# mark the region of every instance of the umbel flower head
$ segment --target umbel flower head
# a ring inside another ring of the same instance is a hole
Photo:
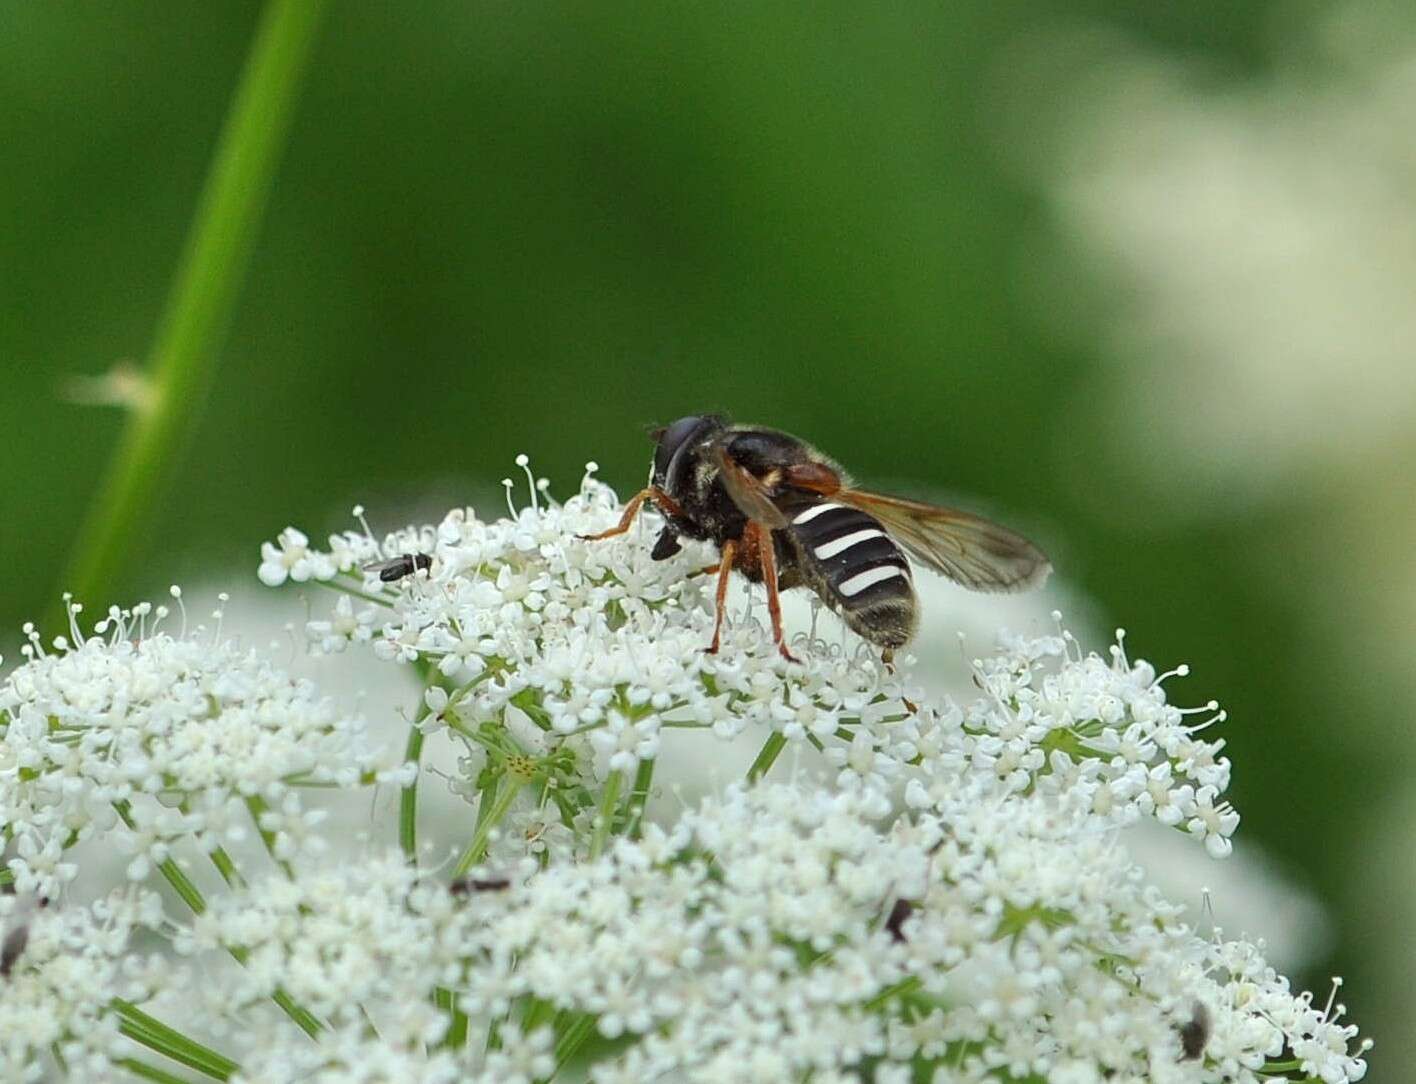
[[[446,1079],[460,1065],[471,1080],[531,1082],[550,1074],[554,1019],[585,1021],[608,1046],[589,1073],[600,1084],[647,1080],[846,1080],[871,1065],[876,1080],[907,1080],[924,1068],[941,1081],[1050,1080],[1255,1081],[1287,1048],[1325,1081],[1358,1080],[1363,1063],[1345,1052],[1356,1031],[1292,992],[1251,943],[1198,938],[1141,878],[1112,827],[1098,823],[1081,800],[1002,792],[984,776],[930,809],[885,825],[873,817],[861,795],[802,785],[735,786],[665,827],[647,826],[639,840],[620,838],[602,858],[520,873],[465,895],[419,877],[398,854],[251,885],[196,920],[177,942],[187,953],[226,947],[262,963],[220,986],[231,1012],[255,1010],[278,982],[337,1026],[318,1053],[299,1033],[260,1038],[260,1080],[295,1080],[313,1063],[349,1065],[373,1056],[416,1067],[419,1079]],[[424,1055],[444,1039],[448,1018],[427,1011],[437,985],[453,993],[475,1032],[495,1030],[508,1020],[542,1019],[542,1028],[505,1030],[494,1062],[477,1051]],[[363,1014],[389,1039],[379,1045],[353,1027]]]
[[[576,496],[558,505],[533,483],[531,505],[489,522],[466,508],[376,541],[367,528],[334,536],[322,551],[292,528],[262,549],[261,580],[319,582],[343,591],[329,616],[308,621],[315,653],[366,651],[423,679],[402,762],[392,767],[327,696],[217,632],[169,633],[149,606],[114,611],[91,632],[31,644],[0,686],[0,840],[10,857],[0,879],[53,903],[23,925],[1,906],[0,1032],[33,1080],[60,1064],[94,1078],[165,1079],[152,1051],[218,1079],[245,1081],[639,1081],[982,1082],[1251,1084],[1296,1073],[1331,1084],[1362,1079],[1368,1046],[1331,998],[1320,1008],[1266,964],[1261,942],[1199,936],[1128,855],[1123,829],[1149,817],[1222,858],[1237,825],[1216,705],[1178,709],[1166,693],[1171,678],[1116,646],[1090,654],[1059,624],[1045,636],[1008,637],[973,665],[973,696],[925,696],[913,658],[892,669],[830,616],[796,630],[787,663],[751,610],[731,613],[720,654],[705,654],[714,614],[694,570],[712,559],[701,547],[655,563],[642,539],[579,540],[620,518],[616,496],[588,474]],[[757,750],[748,778],[665,814],[650,808],[657,762],[685,731],[705,732],[712,747]],[[377,782],[400,787],[395,817],[352,857],[322,843],[356,834],[325,817],[320,797]],[[133,887],[88,911],[67,899],[94,877],[73,844],[110,839],[131,856],[128,878],[166,881],[176,895],[167,905]],[[432,776],[465,801],[455,859],[436,864],[419,841],[419,789]],[[159,968],[134,948],[137,929],[183,962]],[[453,745],[457,767],[424,763],[426,739]],[[234,857],[223,846],[249,825],[265,847]]]
[[[107,1080],[117,1072],[116,1062],[133,1047],[120,1034],[118,1017],[110,1010],[115,997],[132,1002],[146,1002],[165,987],[179,986],[183,978],[168,961],[134,948],[135,935],[160,924],[162,905],[154,892],[117,892],[84,908],[34,905],[39,898],[20,895],[0,896],[0,931],[4,931],[4,952],[0,974],[0,1079],[7,1081],[38,1081],[46,1078],[43,1056],[56,1051],[76,1079]]]
[[[1058,1081],[1257,1079],[1288,1056],[1325,1080],[1356,1080],[1365,1072],[1354,1030],[1290,993],[1253,944],[1199,940],[1128,859],[1117,832],[1143,816],[1192,835],[1214,858],[1228,855],[1239,816],[1224,799],[1231,767],[1211,729],[1225,718],[1214,703],[1183,710],[1168,702],[1165,674],[1125,653],[1122,633],[1106,657],[1086,653],[1065,629],[1040,637],[1003,637],[997,654],[974,662],[978,696],[967,704],[922,695],[909,659],[896,671],[829,618],[798,632],[791,646],[801,664],[784,663],[752,616],[733,620],[720,654],[705,655],[713,611],[694,570],[712,561],[706,548],[654,562],[642,536],[590,543],[577,538],[617,522],[622,508],[592,472],[562,506],[533,483],[531,505],[489,522],[466,508],[376,540],[367,528],[334,536],[322,551],[292,527],[263,549],[262,579],[277,582],[282,568],[344,588],[364,608],[309,625],[313,648],[327,651],[335,627],[390,661],[420,664],[441,677],[426,697],[425,731],[445,726],[464,747],[477,782],[455,787],[485,810],[495,792],[509,823],[542,826],[490,838],[474,855],[507,869],[541,868],[507,896],[480,898],[460,914],[475,916],[457,940],[463,1008],[495,1021],[519,1005],[547,1003],[565,1017],[590,1019],[603,1038],[641,1040],[594,1070],[596,1080],[719,1079],[820,1079],[874,1065],[881,1080],[931,1064],[947,1081],[1033,1075]],[[788,746],[824,768],[828,784],[732,791],[664,828],[644,823],[636,805],[665,741],[684,728],[763,745],[754,779]],[[414,553],[427,556],[413,573],[388,583],[375,570]],[[560,850],[534,847],[549,820],[567,836]]]
[[[248,823],[247,804],[259,806],[264,828],[289,859],[308,838],[307,823],[321,814],[304,808],[298,787],[307,784],[354,786],[379,778],[402,779],[401,768],[390,769],[365,737],[363,720],[343,715],[307,681],[296,680],[250,650],[222,638],[219,630],[166,631],[167,609],[143,603],[127,611],[115,607],[85,636],[79,625],[80,607],[71,606],[71,636],[46,648],[30,626],[24,661],[0,682],[0,830],[16,847],[8,868],[19,891],[54,896],[78,869],[63,858],[64,850],[98,833],[112,832],[117,845],[133,856],[129,874],[137,880],[166,859],[181,840],[194,840],[209,851],[243,838]]]
[[[1144,660],[1130,661],[1119,642],[1107,659],[1087,654],[1059,625],[1055,636],[1005,638],[999,655],[975,663],[976,702],[931,701],[915,685],[908,659],[899,671],[882,664],[875,650],[824,614],[792,642],[800,665],[779,659],[752,618],[731,623],[718,655],[704,653],[712,628],[711,602],[693,571],[708,563],[712,551],[697,545],[666,561],[653,561],[641,536],[589,543],[576,538],[616,522],[621,512],[613,493],[587,472],[579,493],[562,505],[541,498],[505,519],[484,522],[471,509],[454,509],[436,525],[408,527],[377,542],[367,529],[331,536],[328,551],[312,550],[305,535],[291,528],[263,547],[262,578],[270,584],[286,566],[356,594],[366,607],[352,623],[346,594],[328,619],[308,623],[312,648],[329,651],[334,630],[343,628],[382,658],[435,666],[448,689],[430,697],[427,728],[447,723],[475,751],[533,757],[565,789],[641,768],[674,730],[705,729],[724,739],[773,739],[820,753],[842,790],[861,790],[881,813],[895,800],[925,801],[961,767],[994,776],[1006,791],[1086,792],[1098,817],[1118,825],[1146,815],[1193,834],[1216,856],[1227,854],[1239,816],[1223,799],[1231,773],[1223,742],[1205,735],[1223,716],[1212,702],[1194,713],[1169,704],[1163,682],[1188,668],[1160,675]],[[365,569],[402,554],[428,553],[432,567],[390,583]]]

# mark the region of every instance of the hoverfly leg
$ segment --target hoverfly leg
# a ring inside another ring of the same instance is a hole
[[[721,567],[721,561],[720,563],[711,565],[692,571],[687,574],[690,577],[701,575],[708,575],[718,573]]]
[[[788,649],[784,641],[778,580],[776,568],[774,543],[770,531],[754,521],[749,521],[743,535],[750,546],[755,544],[761,563],[763,580],[767,587],[768,605],[774,643],[783,657],[790,662],[799,662]]]
[[[680,504],[659,488],[652,486],[638,492],[626,505],[620,521],[616,526],[605,531],[590,535],[576,535],[582,541],[597,541],[627,533],[645,501],[652,500],[660,509],[671,515],[680,515],[682,510]]]
[[[737,545],[734,540],[729,539],[724,542],[717,571],[719,577],[716,590],[715,625],[712,642],[706,650],[708,654],[716,654],[719,650],[721,628],[724,616],[729,577]]]
[[[627,533],[645,500],[651,496],[654,491],[652,487],[641,491],[627,502],[622,516],[618,524],[614,527],[598,533],[589,535],[576,535],[580,540],[589,541],[597,541]]]

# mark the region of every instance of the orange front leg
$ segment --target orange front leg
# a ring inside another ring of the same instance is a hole
[[[650,486],[639,492],[626,504],[624,512],[619,522],[615,527],[593,535],[578,535],[577,538],[588,541],[597,541],[627,533],[646,499],[651,500],[661,509],[671,515],[680,515],[682,510],[680,505],[665,492],[654,486]]]
[[[712,642],[706,651],[711,654],[716,654],[720,646],[720,633],[724,615],[729,576],[737,548],[736,542],[730,539],[724,542],[721,552],[720,561],[717,569],[719,577],[716,590],[716,601],[715,624]]]
[[[749,521],[744,532],[744,539],[747,545],[755,547],[761,563],[763,580],[767,588],[769,614],[774,642],[785,659],[792,662],[799,662],[785,646],[777,575],[775,565],[775,550],[771,532],[755,521]]]

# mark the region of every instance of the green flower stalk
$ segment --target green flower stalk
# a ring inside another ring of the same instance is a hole
[[[142,404],[129,415],[119,445],[92,508],[79,533],[60,587],[82,600],[107,594],[131,559],[139,526],[149,515],[197,419],[197,407],[212,374],[254,244],[300,84],[325,7],[325,0],[271,0],[263,11],[250,54],[224,126],[172,288],[153,343]]]

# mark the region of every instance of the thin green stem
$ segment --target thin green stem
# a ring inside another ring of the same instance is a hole
[[[157,865],[158,870],[177,894],[195,914],[202,914],[206,908],[206,903],[200,891],[170,856]],[[126,827],[136,832],[136,826],[131,814],[130,804],[124,799],[112,804]]]
[[[596,816],[589,854],[590,859],[594,860],[600,856],[611,833],[623,776],[621,771],[612,771],[607,779]]]
[[[883,990],[873,998],[866,1002],[863,1007],[867,1011],[873,1011],[882,1007],[894,998],[907,995],[921,988],[923,982],[916,976],[911,976]]]
[[[116,1059],[115,1064],[137,1077],[162,1084],[190,1084],[186,1079],[131,1057]]]
[[[209,853],[211,860],[228,886],[237,888],[244,887],[245,882],[234,862],[224,848],[218,847]]]
[[[551,1076],[556,1076],[589,1036],[596,1020],[595,1016],[587,1013],[577,1016],[560,1036],[555,1047],[555,1068]]]
[[[131,411],[106,476],[77,538],[61,587],[82,600],[111,593],[119,576],[141,550],[136,541],[196,424],[197,406],[212,375],[254,244],[301,80],[327,0],[270,0],[263,12],[211,164],[149,357],[150,391],[142,406]]]
[[[468,1018],[458,1005],[456,992],[448,988],[439,986],[435,990],[435,1005],[450,1017],[447,1032],[439,1045],[443,1048],[458,1050],[466,1044],[469,1028]]]
[[[556,1010],[550,1002],[538,997],[529,996],[523,1011],[520,1027],[523,1034],[528,1034],[545,1024],[553,1020],[556,1014]]]
[[[318,1019],[309,1011],[304,1008],[282,989],[277,988],[271,996],[272,1000],[309,1036],[313,1038],[322,1030],[323,1026]]]
[[[772,766],[786,744],[786,737],[780,732],[773,732],[767,739],[762,748],[747,772],[747,782],[756,783]]]
[[[307,580],[305,586],[315,586],[323,588],[386,608],[391,608],[394,602],[389,598],[366,593],[352,585],[353,579],[337,578],[329,581],[314,579]]]
[[[169,857],[159,864],[158,869],[171,886],[195,914],[202,914],[206,908],[205,900],[200,892],[173,859]]]
[[[403,787],[401,793],[398,832],[399,844],[409,864],[417,865],[417,804],[418,786],[421,773],[420,768],[410,783]],[[419,766],[425,735],[415,722],[410,729],[403,762]]]
[[[627,826],[626,835],[632,839],[639,839],[642,818],[651,788],[655,765],[655,759],[641,759],[638,765],[635,778],[627,805]]]
[[[502,774],[488,769],[483,775],[478,790],[478,796],[476,816],[474,824],[474,834],[480,831],[491,812],[495,793],[501,781]]]
[[[268,803],[257,794],[245,798],[245,805],[266,851],[288,877],[294,878],[294,871],[290,864],[276,855],[276,833],[263,827],[261,823],[262,816],[270,811]]]
[[[485,817],[480,817],[472,840],[454,868],[452,876],[456,878],[466,874],[484,855],[490,840],[491,833],[507,812],[526,780],[516,774],[508,774]]]
[[[141,1045],[217,1080],[227,1080],[239,1067],[238,1063],[190,1038],[146,1013],[130,1002],[116,997],[109,1005],[119,1018],[121,1032]]]
[[[174,890],[194,913],[199,915],[205,912],[207,905],[201,892],[182,870],[170,856],[156,867]],[[271,999],[284,1010],[296,1024],[313,1037],[323,1027],[315,1016],[302,1007],[282,990],[277,989]],[[114,802],[114,807],[128,828],[135,828],[127,801]],[[243,949],[230,949],[231,955],[244,966],[247,954]]]

